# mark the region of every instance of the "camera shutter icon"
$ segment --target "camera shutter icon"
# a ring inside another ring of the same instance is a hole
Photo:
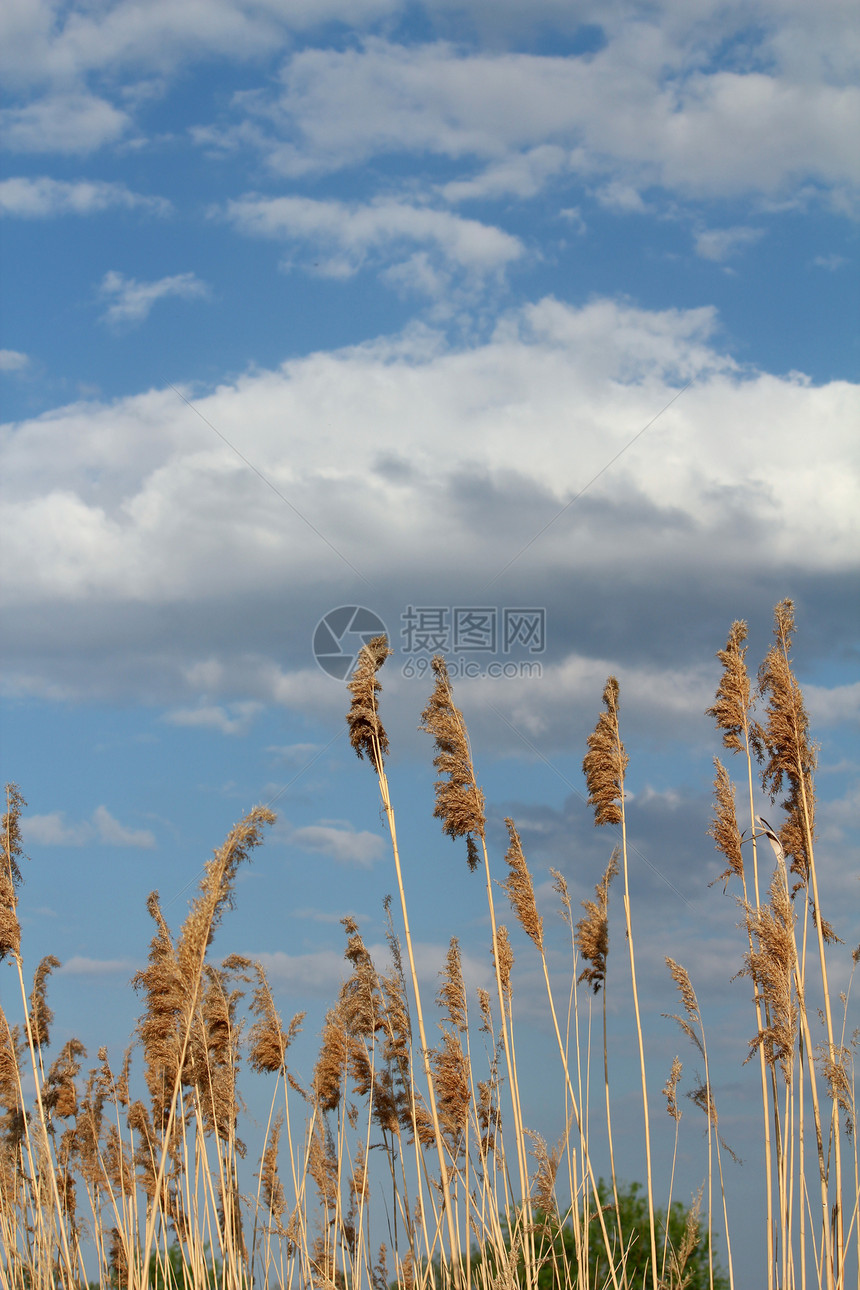
[[[388,634],[385,624],[375,612],[364,607],[355,605],[338,607],[326,613],[316,626],[312,640],[313,653],[319,668],[338,681],[345,681],[352,675],[361,649],[377,636]]]

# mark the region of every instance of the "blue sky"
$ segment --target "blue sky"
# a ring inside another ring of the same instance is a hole
[[[344,740],[345,689],[317,668],[310,645],[317,622],[338,605],[365,605],[385,621],[397,651],[383,674],[392,781],[428,982],[452,933],[462,936],[475,982],[488,975],[481,895],[460,854],[434,827],[429,740],[415,730],[429,683],[405,672],[405,609],[544,609],[544,652],[450,653],[449,659],[540,663],[540,673],[458,681],[501,862],[503,816],[514,814],[549,911],[548,865],[564,870],[578,900],[592,893],[613,843],[591,827],[579,768],[607,674],[618,674],[629,753],[634,873],[655,1090],[680,1043],[660,1014],[674,1008],[664,949],[690,968],[721,1053],[721,1112],[743,1137],[755,1122],[754,1077],[740,1066],[753,1025],[745,983],[728,981],[741,964],[735,905],[709,884],[722,867],[706,835],[714,735],[704,714],[719,676],[714,657],[735,617],[749,620],[752,669],[768,648],[772,605],[787,595],[797,602],[797,663],[821,746],[821,852],[829,915],[850,946],[857,941],[857,679],[858,33],[852,7],[836,0],[724,4],[338,0],[204,0],[182,5],[20,0],[3,8],[2,227],[5,284],[0,352],[4,428],[4,772],[28,798],[28,864],[21,906],[28,964],[56,952],[57,1035],[121,1048],[135,1021],[128,980],[147,952],[146,892],[157,886],[177,923],[200,865],[239,814],[277,795],[278,827],[242,883],[217,945],[264,957],[286,1010],[309,1007],[308,1044],[341,975],[341,916],[358,912],[369,942],[382,940],[381,900],[393,883],[373,779]],[[745,1217],[759,1186],[753,1164],[738,1187],[738,1229],[754,1269],[760,1239]],[[703,1165],[698,1130],[691,1127],[684,1182],[696,1187]],[[552,1113],[536,1067],[530,1113],[550,1133]],[[523,947],[523,1010],[537,987]]]

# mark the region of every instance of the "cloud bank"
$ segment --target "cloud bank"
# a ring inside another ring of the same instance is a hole
[[[309,641],[317,620],[337,604],[363,603],[381,613],[396,644],[405,605],[542,604],[550,623],[541,684],[520,683],[533,728],[619,667],[635,677],[645,705],[696,708],[711,682],[700,670],[737,615],[764,615],[781,596],[792,593],[809,612],[812,648],[828,639],[837,650],[846,630],[839,600],[856,569],[858,486],[853,464],[859,389],[843,381],[814,386],[801,376],[743,370],[717,346],[717,316],[709,309],[650,312],[610,299],[575,308],[548,298],[503,316],[489,340],[457,347],[423,326],[340,352],[312,355],[190,397],[217,435],[171,391],[155,390],[108,405],[78,404],[4,429],[7,669],[18,692],[61,695],[129,694],[174,705],[170,720],[240,732],[262,702],[325,712],[342,703],[339,689],[313,665]],[[520,682],[476,682],[479,707],[502,695],[514,702]]]
[[[153,849],[156,845],[155,837],[149,830],[129,828],[118,821],[103,804],[94,810],[90,820],[76,822],[68,821],[63,811],[40,815],[22,816],[22,829],[27,843],[45,846],[84,846],[94,842],[104,845],[145,849]]]

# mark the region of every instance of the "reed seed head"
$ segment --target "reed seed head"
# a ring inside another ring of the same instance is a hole
[[[10,1028],[4,1012],[0,1006],[0,1105],[7,1109],[18,1108],[19,1097],[18,1084],[18,1073],[21,1055],[25,1045],[18,1026]]]
[[[57,1119],[69,1119],[77,1114],[77,1096],[75,1080],[80,1071],[80,1059],[86,1056],[86,1050],[79,1040],[72,1038],[64,1046],[48,1072],[43,1091],[43,1105],[48,1113]]]
[[[325,1112],[336,1109],[340,1101],[349,1053],[348,1036],[337,1008],[328,1011],[323,1029],[321,1048],[314,1070],[312,1085],[314,1099]]]
[[[678,1023],[681,1028],[704,1058],[705,1054],[702,1040],[695,1027],[701,1028],[701,1019],[697,997],[686,969],[666,955],[665,961],[679,992],[686,1016],[682,1017],[676,1014],[664,1014]]]
[[[19,1155],[27,1124],[25,1112],[20,1100],[18,1072],[21,1068],[21,1059],[26,1048],[26,1041],[23,1037],[19,1025],[11,1028],[0,1006],[0,1107],[4,1111],[0,1118],[0,1199],[7,1190],[17,1188]]]
[[[688,1018],[691,1024],[701,1024],[698,1001],[688,973],[685,968],[667,956],[666,961],[673,979],[678,989]]]
[[[441,975],[442,985],[437,995],[437,1001],[443,1009],[450,1024],[459,1031],[465,1032],[468,1026],[467,1017],[467,996],[462,970],[462,964],[458,939],[452,936],[447,954],[445,967]]]
[[[104,1187],[104,1173],[101,1155],[101,1143],[104,1115],[105,1091],[97,1069],[92,1069],[89,1073],[75,1122],[75,1134],[82,1175],[91,1186]]]
[[[372,1115],[374,1120],[383,1132],[399,1137],[401,1129],[401,1111],[404,1112],[403,1124],[408,1128],[410,1122],[408,1105],[402,1105],[394,1086],[394,1080],[390,1069],[384,1069],[375,1078],[373,1084]]]
[[[262,841],[263,825],[274,823],[276,816],[267,807],[257,806],[232,828],[224,843],[208,861],[176,946],[162,914],[157,891],[148,898],[148,909],[156,925],[156,933],[151,943],[148,967],[133,978],[134,987],[146,992],[147,1008],[138,1025],[145,1056],[145,1076],[152,1099],[153,1111],[159,1127],[166,1121],[178,1079],[191,1086],[202,1079],[206,1063],[200,1043],[208,1050],[208,1036],[220,1009],[220,1028],[230,1030],[229,1007],[226,1014],[213,989],[213,978],[206,976],[205,956],[224,910],[231,906],[233,888],[238,867]],[[178,1068],[183,1045],[200,1007],[204,978],[209,981],[208,1016],[202,1019],[203,1033],[197,1031],[181,1073]],[[250,961],[234,955],[227,963],[227,970],[244,973]],[[218,1062],[220,1078],[232,1082],[233,1059]]]
[[[250,852],[262,843],[263,826],[275,824],[276,815],[266,806],[256,806],[232,828],[223,845],[214,851],[212,859],[206,863],[196,896],[183,925],[177,945],[176,955],[186,988],[192,1000],[196,997],[204,957],[224,910],[231,907],[234,882],[239,866],[250,858]]]
[[[257,977],[257,984],[252,996],[251,1011],[258,1019],[249,1033],[249,1061],[252,1068],[259,1073],[265,1072],[274,1073],[284,1070],[286,1052],[301,1028],[306,1013],[301,1012],[294,1015],[286,1031],[282,1027],[280,1016],[276,1008],[268,979],[261,964],[257,963],[253,967]]]
[[[714,839],[716,848],[722,852],[728,861],[728,866],[715,881],[720,881],[726,884],[732,875],[744,880],[744,867],[741,836],[736,817],[734,787],[727,771],[718,758],[713,758],[716,772],[714,783],[714,814],[708,832]]]
[[[146,1009],[137,1026],[144,1053],[146,1083],[150,1093],[156,1124],[160,1127],[168,1113],[168,1104],[177,1079],[181,1048],[180,1033],[188,1004],[187,987],[181,972],[172,938],[161,911],[158,893],[154,891],[149,895],[147,903],[148,910],[156,925],[156,932],[151,942],[147,968],[135,975],[131,984],[146,995]]]
[[[481,1149],[484,1156],[495,1150],[497,1133],[501,1127],[501,1110],[498,1099],[498,1083],[494,1077],[486,1081],[478,1081],[478,1095],[476,1100],[478,1124],[481,1140]]]
[[[139,1136],[134,1155],[134,1161],[138,1171],[138,1183],[148,1200],[153,1201],[156,1195],[158,1164],[160,1150],[147,1109],[141,1101],[137,1100],[130,1104],[127,1115],[128,1129]]]
[[[109,1231],[108,1254],[108,1266],[110,1274],[110,1283],[120,1290],[126,1290],[129,1283],[129,1267],[125,1240],[123,1235],[115,1225]]]
[[[576,924],[576,940],[580,955],[591,965],[582,971],[577,979],[577,984],[585,979],[591,986],[596,995],[605,982],[609,941],[609,924],[608,909],[609,889],[612,881],[618,871],[619,849],[615,848],[600,883],[595,888],[596,901],[587,900],[581,902],[587,916]]]
[[[130,1044],[124,1054],[119,1076],[116,1082],[115,1093],[118,1104],[124,1107],[128,1106],[130,1101],[129,1084],[131,1061],[134,1046]]]
[[[0,823],[3,853],[0,865],[0,962],[8,953],[16,957],[20,954],[20,926],[17,915],[17,888],[22,880],[19,862],[23,854],[20,827],[21,809],[27,805],[15,783],[6,783],[6,810]]]
[[[675,1056],[666,1084],[662,1091],[667,1100],[667,1112],[675,1121],[677,1125],[683,1115],[677,1103],[677,1091],[682,1072],[682,1064],[679,1057]]]
[[[706,1114],[712,1126],[716,1129],[718,1125],[716,1106],[710,1090],[710,1087],[706,1081],[702,1081],[693,1089],[687,1095],[696,1106]]]
[[[351,1037],[371,1038],[383,1026],[382,1007],[377,975],[369,953],[364,944],[357,925],[352,918],[341,919],[348,937],[345,957],[353,965],[353,972],[341,989],[339,1007],[343,1025]]]
[[[570,1125],[569,1119],[567,1129],[551,1152],[545,1140],[539,1133],[526,1129],[525,1132],[533,1144],[530,1152],[537,1164],[537,1169],[531,1183],[531,1194],[535,1209],[544,1217],[544,1226],[548,1226],[547,1220],[557,1213],[557,1206],[555,1192],[555,1183]]]
[[[503,885],[515,913],[523,929],[533,942],[539,951],[543,952],[543,922],[537,908],[532,878],[522,848],[521,841],[513,820],[506,817],[505,822],[509,837],[509,845],[505,858],[509,868],[508,878]]]
[[[49,1031],[53,1021],[53,1013],[47,1003],[46,994],[48,977],[53,970],[60,967],[60,962],[54,955],[48,955],[42,959],[35,972],[33,986],[29,1001],[29,1023],[35,1048],[48,1047],[50,1042]]]
[[[788,792],[782,804],[787,816],[779,837],[786,855],[791,859],[790,871],[799,877],[799,886],[807,886],[812,859],[810,852],[814,831],[815,794],[813,777],[816,764],[816,752],[810,738],[808,717],[802,693],[792,671],[790,656],[794,626],[794,611],[792,600],[784,600],[775,607],[774,641],[759,671],[758,684],[760,694],[767,699],[767,716],[762,734],[766,759],[761,774],[763,788],[774,802],[786,783]]]
[[[121,1138],[116,1125],[109,1125],[101,1154],[104,1173],[117,1195],[128,1196],[133,1194],[135,1186],[133,1164],[127,1149]]]
[[[512,970],[514,962],[514,957],[506,925],[500,925],[497,930],[498,966],[502,992],[508,1010],[510,1010],[512,993]]]
[[[395,967],[394,971],[384,974],[380,979],[380,988],[383,1002],[384,1030],[383,1056],[385,1061],[394,1063],[400,1072],[405,1073],[408,1069],[410,1062],[412,1030],[407,994],[403,974]]]
[[[279,1112],[274,1121],[269,1139],[262,1156],[259,1174],[262,1195],[271,1221],[280,1235],[287,1235],[281,1222],[287,1207],[284,1189],[278,1170],[278,1150],[283,1121],[283,1112]]]
[[[399,1263],[399,1271],[397,1279],[398,1289],[402,1286],[402,1290],[414,1290],[415,1284],[415,1271],[413,1254],[410,1249]]]
[[[828,1095],[842,1113],[847,1134],[849,1139],[854,1136],[855,1110],[853,1068],[853,1055],[851,1049],[845,1046],[834,1046],[831,1051],[826,1045],[821,1045],[822,1072],[828,1087]]]
[[[794,937],[795,916],[787,888],[784,865],[778,863],[770,887],[770,903],[757,909],[748,904],[744,905],[745,921],[754,948],[745,955],[746,970],[753,980],[757,994],[765,1005],[767,1022],[750,1043],[748,1061],[761,1046],[769,1066],[773,1067],[779,1062],[786,1085],[791,1084],[798,1019],[798,1011],[793,992],[793,976],[796,960]]]
[[[242,1026],[236,1015],[238,1003],[243,996],[242,990],[229,988],[233,971],[206,965],[204,970],[205,986],[192,1038],[190,1067],[187,1078],[197,1088],[205,1130],[232,1144],[239,1155],[244,1155],[244,1146],[235,1135],[238,1106],[236,1086],[240,1059],[239,1042]],[[245,980],[245,959],[240,959],[239,971]]]
[[[336,1202],[338,1194],[338,1165],[334,1145],[321,1119],[317,1118],[313,1123],[308,1152],[308,1172],[315,1182],[321,1199],[324,1205],[329,1206]]]
[[[327,1241],[323,1236],[318,1236],[315,1240],[309,1255],[309,1259],[312,1275],[311,1284],[315,1290],[342,1290],[343,1282],[342,1276],[337,1266],[334,1252],[329,1247]]]
[[[371,1282],[372,1290],[388,1290],[389,1280],[389,1276],[387,1262],[387,1247],[383,1242],[379,1248],[377,1262],[372,1269],[371,1278]]]
[[[570,927],[572,927],[572,905],[567,882],[563,875],[556,869],[552,868],[549,870],[553,877],[553,889],[560,897],[562,904],[562,908],[558,911],[564,922]]]
[[[350,709],[346,717],[351,745],[359,758],[367,757],[378,774],[382,770],[385,757],[389,749],[389,742],[378,713],[377,697],[382,687],[376,675],[392,652],[384,635],[379,635],[361,649],[355,671],[347,687],[353,696]]]
[[[475,870],[479,861],[475,837],[483,838],[485,830],[484,797],[476,782],[466,727],[461,712],[454,706],[450,681],[444,659],[436,655],[431,663],[436,679],[435,687],[421,718],[421,728],[434,737],[436,750],[434,765],[440,773],[435,785],[436,804],[433,815],[442,821],[444,832],[454,839],[464,836],[467,840],[467,857],[470,869]]]
[[[408,1135],[407,1140],[411,1145],[417,1129],[418,1144],[425,1149],[436,1147],[436,1136],[432,1117],[422,1097],[417,1091],[413,1090],[410,1096],[407,1115],[407,1105],[402,1107],[401,1122],[402,1126]]]
[[[222,1173],[219,1182],[219,1224],[225,1245],[234,1252],[235,1258],[244,1263],[247,1257],[244,1239],[240,1191],[235,1169],[231,1166],[227,1177]],[[190,1233],[190,1224],[188,1218],[182,1212],[183,1224],[186,1231]],[[181,1201],[178,1208],[182,1213]]]
[[[493,1036],[493,1029],[491,1003],[490,995],[488,991],[481,987],[477,987],[477,993],[482,1021],[481,1022],[480,1030],[485,1033]]]
[[[467,1129],[470,1095],[469,1066],[459,1036],[446,1031],[438,1048],[433,1051],[431,1058],[434,1071],[434,1088],[440,1127],[452,1154],[455,1159]]]
[[[77,1190],[74,1161],[76,1149],[76,1135],[74,1129],[67,1129],[61,1136],[56,1148],[56,1170],[58,1194],[62,1211],[69,1223],[71,1230],[76,1233],[80,1231],[80,1227],[76,1220]]]
[[[595,729],[586,741],[589,749],[582,763],[588,790],[588,802],[595,810],[595,825],[622,823],[623,813],[624,775],[629,760],[621,742],[618,720],[619,686],[615,676],[609,676],[602,697],[605,710],[600,715]]]
[[[761,755],[760,734],[756,723],[750,721],[750,713],[752,708],[751,685],[745,662],[747,631],[747,623],[736,620],[731,627],[725,649],[718,651],[716,656],[724,668],[718,688],[714,706],[706,710],[706,715],[713,718],[718,729],[723,730],[723,745],[733,751],[744,752],[748,738],[751,750]]]
[[[685,1271],[689,1259],[699,1246],[700,1236],[702,1202],[704,1187],[703,1183],[693,1198],[693,1202],[687,1212],[684,1234],[679,1249],[669,1249],[669,1286],[686,1286],[690,1280],[691,1274]]]

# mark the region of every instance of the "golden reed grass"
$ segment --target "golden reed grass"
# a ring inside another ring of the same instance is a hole
[[[665,958],[682,1005],[674,1017],[702,1068],[687,1096],[706,1116],[704,1180],[679,1226],[670,1227],[681,1121],[682,1062],[676,1055],[662,1089],[674,1139],[664,1210],[655,1203],[649,1098],[630,899],[624,749],[618,681],[610,676],[582,766],[595,824],[615,829],[620,839],[576,922],[567,878],[551,871],[572,957],[564,978],[516,823],[507,818],[506,880],[491,879],[485,800],[477,779],[466,726],[442,658],[433,659],[434,687],[420,720],[434,741],[435,815],[448,837],[465,840],[467,867],[484,873],[489,942],[468,947],[491,967],[494,989],[467,990],[460,942],[452,937],[433,1001],[422,997],[386,763],[390,745],[380,716],[381,670],[391,650],[381,636],[364,649],[350,684],[349,740],[375,774],[391,838],[401,930],[386,899],[388,962],[375,963],[353,918],[344,919],[346,977],[322,1024],[319,1052],[308,1079],[300,1079],[288,1061],[304,1012],[284,1024],[263,967],[235,954],[216,962],[211,947],[243,866],[275,817],[259,806],[238,823],[209,862],[180,930],[170,930],[155,891],[147,902],[154,929],[146,967],[133,979],[143,1006],[132,1045],[115,1071],[104,1048],[87,1074],[84,1046],[72,1037],[52,1056],[49,985],[59,960],[48,955],[25,984],[18,910],[24,800],[15,785],[7,786],[0,868],[0,958],[15,974],[18,1008],[0,1013],[0,1290],[160,1287],[318,1287],[324,1290],[446,1287],[663,1290],[734,1285],[728,1182],[704,1021],[692,978],[680,962]],[[792,666],[793,606],[786,600],[776,607],[774,640],[754,685],[746,669],[746,624],[731,625],[711,716],[727,750],[742,761],[741,784],[716,757],[711,836],[726,865],[716,879],[739,901],[742,935],[736,967],[753,986],[749,1054],[759,1067],[765,1216],[762,1235],[768,1290],[845,1289],[858,1274],[858,1167],[849,1001],[860,948],[851,953],[849,986],[837,1001],[829,987],[830,960],[841,944],[821,908],[815,852],[815,756],[806,709]],[[562,1135],[553,1146],[525,1123],[517,1058],[517,967],[511,935],[496,915],[496,890],[505,893],[528,952],[540,960],[559,1068],[545,1073],[543,1095],[557,1097]],[[636,1222],[616,1175],[606,998],[610,978],[614,999],[631,1002],[642,1089],[641,1123],[647,1202]],[[271,1081],[270,1111],[253,1162],[240,1135],[244,1068]],[[611,889],[620,874],[628,969],[610,972]],[[599,1114],[590,1100],[591,1008],[600,996],[604,1093]],[[714,1255],[715,1159],[728,1259],[727,1281]],[[756,778],[779,812],[774,825],[755,813]],[[597,1178],[595,1160],[609,1159],[610,1187]],[[566,1011],[556,1004],[562,982],[568,997]]]

